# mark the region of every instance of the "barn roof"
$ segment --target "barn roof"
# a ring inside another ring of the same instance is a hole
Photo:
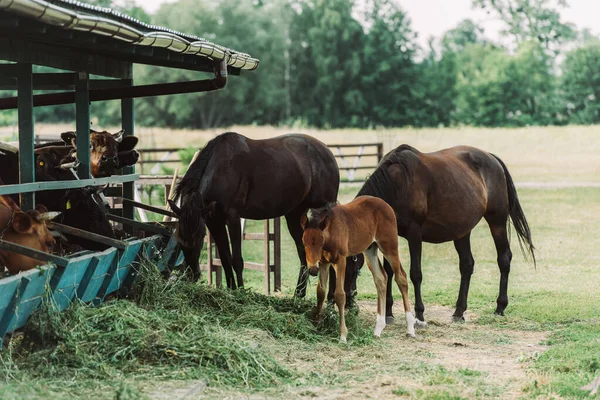
[[[73,40],[66,44],[82,51],[93,49],[112,59],[150,64],[155,64],[151,58],[167,59],[159,65],[192,69],[209,70],[212,66],[198,60],[207,61],[211,59],[226,60],[232,70],[252,70],[258,67],[259,60],[245,53],[225,47],[196,36],[153,25],[148,24],[111,9],[91,5],[72,0],[0,0],[0,14],[11,14],[11,18],[5,18],[2,25],[6,28],[13,24],[15,34],[27,32],[27,39],[43,40],[46,36],[49,44],[55,45],[62,29],[63,39],[70,37],[64,35],[65,31],[73,33]],[[114,44],[119,42],[130,47],[127,49]],[[189,67],[194,64],[206,66],[202,68]],[[43,24],[45,29],[40,28],[39,24]]]

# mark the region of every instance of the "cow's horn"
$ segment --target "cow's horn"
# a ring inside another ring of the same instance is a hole
[[[112,135],[114,139],[115,139],[117,143],[119,143],[121,142],[123,138],[124,131],[123,129],[116,133],[115,133]]]
[[[80,162],[78,161],[72,161],[74,162],[65,163],[60,165],[59,168],[63,169],[76,168],[79,166]]]
[[[49,221],[50,221],[57,217],[61,215],[61,212],[60,212],[50,211],[52,212],[41,213],[40,216],[40,220]]]

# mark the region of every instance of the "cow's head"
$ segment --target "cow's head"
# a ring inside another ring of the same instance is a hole
[[[47,253],[50,253],[56,241],[46,226],[46,221],[54,218],[60,213],[50,213],[44,206],[39,205],[32,211],[23,212],[9,196],[0,196],[0,229],[4,230],[1,239]],[[2,250],[0,252],[0,259],[4,265],[9,271],[12,274],[31,269],[43,264],[44,262],[13,252]]]
[[[112,175],[120,168],[119,163],[119,145],[123,139],[124,130],[112,134],[106,131],[102,132],[91,130],[90,137],[90,159],[91,173],[93,177],[106,177]],[[60,135],[63,141],[76,147],[76,132],[65,132]]]

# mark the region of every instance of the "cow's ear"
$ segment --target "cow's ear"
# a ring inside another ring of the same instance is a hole
[[[177,206],[176,202],[170,199],[168,199],[168,203],[173,213],[178,217],[181,215],[181,209]]]
[[[32,227],[32,221],[31,217],[27,214],[23,212],[15,212],[13,217],[12,226],[15,231],[20,234],[24,234],[29,233]]]
[[[61,139],[68,145],[75,145],[76,137],[76,132],[70,131],[69,132],[65,132],[61,133]]]
[[[132,150],[133,150],[138,143],[139,139],[135,136],[124,136],[122,140],[119,144],[118,147],[118,151],[121,152]]]
[[[48,209],[42,204],[38,204],[37,206],[36,204],[35,210],[39,212],[41,214],[47,213],[48,211]]]

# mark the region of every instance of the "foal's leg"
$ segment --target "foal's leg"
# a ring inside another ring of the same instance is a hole
[[[464,313],[467,308],[467,301],[470,282],[474,269],[474,261],[471,250],[470,241],[470,233],[463,238],[455,240],[454,243],[455,248],[459,256],[459,265],[461,276],[461,280],[458,298],[456,304],[456,309],[453,315],[453,319],[455,322],[464,321]]]
[[[393,283],[394,275],[392,268],[388,260],[384,256],[383,261],[383,267],[387,277],[386,288],[386,301],[385,306],[386,312],[385,317],[386,315],[386,324],[393,324],[395,319],[392,312],[393,303],[392,284]]]
[[[232,263],[233,269],[236,275],[238,287],[243,287],[243,274],[244,262],[242,254],[242,240],[241,221],[239,216],[228,219],[227,224],[228,229],[231,243],[232,257]]]
[[[236,289],[236,284],[231,263],[231,254],[229,245],[229,241],[224,220],[218,219],[212,219],[205,222],[216,244],[226,279],[227,287],[231,289]]]
[[[425,324],[415,319],[412,314],[410,300],[408,296],[408,283],[406,274],[403,268],[402,268],[398,253],[397,244],[397,239],[394,244],[393,241],[388,242],[382,241],[377,242],[383,254],[389,261],[393,271],[395,280],[402,295],[403,303],[406,317],[407,329],[407,335],[414,337],[415,335],[415,325],[418,324]]]
[[[367,265],[373,275],[374,282],[377,289],[378,297],[376,325],[374,335],[379,338],[386,324],[385,311],[386,284],[387,282],[387,275],[380,263],[377,256],[377,244],[372,244],[364,253]]]
[[[302,242],[303,230],[300,221],[302,214],[305,210],[297,210],[290,213],[285,216],[289,232],[293,239],[294,240],[301,265],[296,288],[294,296],[297,297],[304,298],[306,294],[306,290],[309,274],[307,266],[305,250],[304,246]]]
[[[345,322],[345,317],[344,313],[345,309],[346,295],[344,291],[344,285],[346,261],[345,257],[339,257],[338,263],[334,265],[336,276],[336,289],[334,295],[336,303],[337,304],[340,316],[340,341],[346,343],[347,333],[347,328]]]
[[[500,282],[499,295],[497,299],[497,307],[495,311],[495,314],[503,316],[508,303],[507,289],[510,270],[510,266],[512,258],[512,253],[510,249],[507,233],[506,220],[503,222],[493,221],[486,218],[490,226],[490,230],[493,237],[497,253],[497,262],[501,273]]]
[[[329,263],[319,263],[319,278],[317,286],[317,307],[315,313],[315,322],[318,320],[322,312],[323,305],[325,298],[331,264]]]

